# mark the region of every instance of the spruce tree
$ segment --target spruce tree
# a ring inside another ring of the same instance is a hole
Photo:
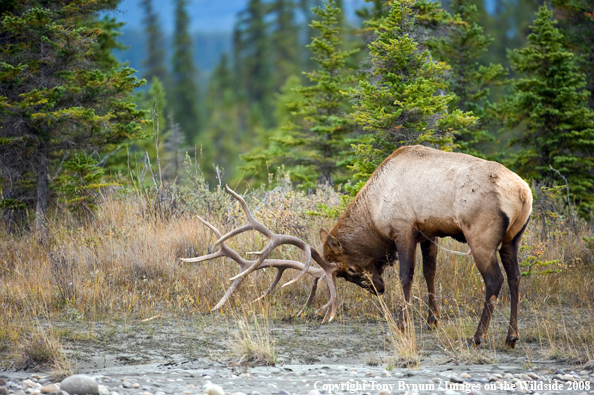
[[[493,39],[484,34],[484,30],[477,22],[479,18],[478,10],[473,0],[452,0],[450,4],[450,10],[454,16],[447,35],[436,40],[430,41],[431,54],[449,64],[450,70],[447,80],[448,91],[456,95],[449,105],[450,112],[459,109],[465,112],[470,111],[480,119],[479,124],[475,128],[459,130],[455,137],[455,142],[459,147],[460,151],[481,157],[485,151],[485,143],[495,140],[487,128],[493,121],[492,113],[488,111],[492,106],[489,100],[491,86],[502,84],[502,79],[508,72],[499,64],[481,65],[478,60],[487,50]]]
[[[245,105],[249,110],[251,117],[264,118],[265,123],[269,126],[273,125],[272,112],[272,104],[271,100],[274,87],[272,68],[270,38],[268,32],[266,20],[266,5],[260,0],[250,0],[246,9],[239,14],[234,33],[234,62],[241,89],[242,98]],[[244,123],[248,122],[247,118]]]
[[[506,124],[508,128],[521,128],[522,134],[510,142],[511,146],[520,145],[521,149],[514,157],[512,163],[514,169],[525,178],[560,183],[564,183],[552,168],[560,172],[568,181],[570,193],[582,216],[589,217],[594,206],[594,113],[587,105],[589,92],[584,89],[586,83],[584,74],[578,71],[576,56],[565,47],[563,35],[555,26],[556,22],[550,9],[546,6],[541,6],[538,12],[526,47],[512,53],[510,59],[513,66],[522,76],[513,85],[513,94],[505,103]]]
[[[357,172],[356,177],[363,179],[354,189],[353,193],[358,190],[381,162],[395,149],[404,145],[424,143],[445,150],[452,150],[454,146],[454,132],[473,125],[477,119],[470,114],[458,110],[447,113],[448,105],[454,97],[452,94],[439,94],[445,87],[443,80],[448,68],[445,63],[433,60],[424,43],[416,41],[416,13],[413,9],[414,2],[410,0],[399,0],[391,3],[387,16],[379,22],[375,32],[377,38],[369,44],[368,78],[360,82],[358,88],[350,90],[349,95],[354,101],[352,118],[368,132],[367,141],[363,141],[355,147],[357,158],[354,168]]]
[[[167,74],[165,63],[165,46],[161,30],[159,24],[158,18],[153,9],[153,0],[142,0],[141,4],[145,14],[143,20],[144,28],[146,36],[146,50],[147,56],[142,65],[147,68],[142,75],[148,81],[152,81],[153,77],[157,77],[161,82],[165,83]]]
[[[299,183],[305,188],[315,188],[320,182],[337,183],[344,183],[348,174],[346,167],[350,158],[350,143],[345,139],[353,130],[353,122],[344,114],[348,108],[347,99],[341,92],[353,85],[355,78],[353,71],[346,68],[346,60],[358,50],[345,51],[341,49],[340,32],[338,17],[341,12],[334,0],[326,0],[323,8],[318,7],[311,10],[320,19],[312,21],[311,26],[318,34],[308,46],[313,55],[312,60],[318,65],[318,69],[304,73],[311,85],[294,87],[292,91],[297,100],[288,103],[288,107],[295,118],[288,121],[283,127],[279,137],[273,138],[272,146],[267,152],[243,157],[254,162],[267,162],[273,165],[284,165],[292,180]],[[288,92],[282,97],[288,97]]]
[[[594,3],[590,0],[552,0],[553,11],[556,17],[559,21],[559,25],[566,39],[565,43],[570,50],[579,56],[577,62],[581,72],[585,74],[587,83],[586,88],[590,93],[589,102],[590,108],[594,109],[594,69],[592,66],[594,63]]]
[[[50,198],[50,172],[57,157],[64,158],[68,152],[80,149],[98,148],[135,137],[142,127],[144,114],[127,98],[133,90],[145,83],[133,77],[134,70],[127,68],[116,70],[102,71],[98,63],[94,61],[97,31],[89,26],[97,13],[111,8],[113,2],[71,0],[58,2],[32,1],[18,4],[13,10],[2,15],[0,38],[0,126],[0,172],[3,178],[3,191],[9,183],[11,176],[34,175],[36,213],[35,224],[38,229],[45,230],[48,202]]]
[[[197,80],[198,76],[198,72],[193,59],[192,40],[188,31],[189,27],[189,18],[186,11],[187,0],[175,0],[175,26],[173,47],[171,88],[167,90],[170,92],[170,102],[174,121],[179,124],[186,141],[187,145],[193,145],[202,127],[202,120],[200,116],[199,99],[200,94]]]
[[[270,5],[269,14],[272,18],[272,27],[270,36],[273,59],[274,90],[277,92],[289,76],[298,74],[300,69],[301,57],[301,46],[299,42],[299,27],[296,22],[295,17],[296,6],[293,0],[274,0]]]

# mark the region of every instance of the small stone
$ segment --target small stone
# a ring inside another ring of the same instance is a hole
[[[471,375],[465,372],[466,373],[462,373],[460,376],[461,378],[466,379],[471,378]]]
[[[471,390],[468,395],[484,395],[483,393],[477,390]]]
[[[576,381],[576,379],[570,374],[564,374],[560,376],[561,380],[568,381]]]
[[[317,390],[313,389],[315,390],[311,390],[305,395],[321,395],[321,393]]]
[[[68,393],[62,390],[56,392],[54,392],[50,394],[47,395],[69,395]]]
[[[459,395],[461,394],[457,392],[452,390],[446,390],[444,393],[444,395]]]
[[[6,381],[2,378],[0,378],[0,386],[4,386],[6,385]]]
[[[23,389],[25,390],[30,388],[33,389],[40,389],[42,386],[40,384],[36,383],[29,379],[25,379],[21,384]]]
[[[498,380],[500,378],[498,378],[494,375],[492,375],[488,377],[488,381],[490,382],[494,382]]]
[[[285,390],[279,390],[277,393],[277,395],[291,395],[291,393]]]
[[[244,393],[240,392],[236,392],[233,394],[238,395],[247,395]]]
[[[205,394],[212,395],[224,395],[224,391],[223,391],[222,387],[219,386],[214,384],[209,385],[204,391]]]
[[[99,394],[98,385],[96,381],[92,377],[85,375],[73,375],[63,380],[60,387],[61,389],[71,395],[77,394],[80,395],[87,395],[85,394],[97,395]]]
[[[51,392],[56,392],[60,390],[60,387],[56,384],[48,384],[50,385],[46,385],[41,388],[41,393],[46,394],[53,393]]]
[[[414,392],[408,391],[403,395],[421,395],[417,392]],[[386,390],[387,394],[385,395],[391,394],[387,391]]]
[[[110,393],[109,389],[106,386],[102,385],[98,385],[98,389],[99,395],[109,395]]]
[[[132,383],[128,382],[126,382],[126,381],[122,383],[122,387],[126,389],[128,389],[132,388]]]
[[[8,395],[8,391],[6,387],[4,386],[0,386],[0,395]]]
[[[141,388],[140,387],[139,383],[133,383],[132,386],[132,388],[139,389],[137,388]]]
[[[146,392],[141,392],[140,395],[154,395],[152,393],[148,392],[144,391]]]
[[[25,392],[22,390],[17,390],[14,395],[25,395]]]
[[[256,391],[252,391],[247,394],[248,395],[262,395],[260,392]]]
[[[505,373],[503,376],[503,378],[508,379],[513,379],[514,377],[514,375],[510,373]]]
[[[269,383],[267,386],[267,387],[272,388],[277,388],[277,385],[272,383]]]
[[[166,393],[161,391],[156,391],[154,395],[166,395]]]
[[[381,377],[385,378],[390,377],[391,377],[391,375],[388,371],[384,371],[381,375]]]
[[[454,375],[453,374],[450,378],[450,382],[457,383],[463,383],[464,381],[461,377]]]
[[[207,380],[203,383],[202,387],[204,391],[207,387],[214,385],[213,384],[211,381]]]
[[[365,377],[374,377],[375,375],[375,373],[371,372],[369,372],[365,374]]]
[[[243,379],[246,379],[251,377],[250,374],[251,373],[244,373],[239,376],[239,377]]]
[[[583,368],[587,370],[594,370],[594,360],[590,360],[584,364]]]
[[[534,380],[538,380],[539,378],[539,376],[537,374],[533,373],[528,373],[527,376]]]
[[[380,390],[378,393],[378,395],[389,395],[391,394],[390,391],[386,390]]]
[[[42,379],[40,378],[42,377],[37,374],[34,374],[30,376],[32,377],[32,378],[36,380]]]
[[[559,368],[560,369],[557,369],[555,373],[559,375],[561,375],[565,374],[565,371],[564,370]]]

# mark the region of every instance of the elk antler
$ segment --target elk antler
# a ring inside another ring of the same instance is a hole
[[[226,186],[227,190],[239,201],[247,217],[247,224],[235,229],[223,236],[214,226],[198,216],[199,220],[213,231],[218,238],[215,243],[220,249],[214,253],[194,258],[180,258],[182,262],[195,263],[222,257],[228,257],[239,263],[241,268],[240,273],[232,278],[233,282],[222,298],[212,310],[219,310],[239,287],[248,274],[256,270],[272,267],[277,269],[277,274],[267,291],[254,301],[259,300],[268,295],[277,285],[286,269],[300,270],[299,275],[294,279],[286,283],[283,287],[293,283],[302,278],[306,273],[312,276],[312,287],[307,301],[304,307],[298,314],[302,313],[312,302],[315,296],[319,279],[323,278],[327,286],[329,297],[329,302],[321,308],[328,308],[321,324],[331,321],[334,317],[337,309],[336,276],[337,268],[335,264],[326,262],[316,250],[299,238],[287,235],[279,235],[272,232],[265,226],[254,218],[242,197]],[[225,245],[224,241],[247,230],[257,230],[266,236],[269,240],[267,244],[261,251],[251,253],[258,256],[258,260],[252,261],[243,259],[237,252]],[[276,247],[284,244],[291,244],[303,250],[306,256],[305,263],[289,260],[266,259]],[[312,257],[323,269],[310,267]]]

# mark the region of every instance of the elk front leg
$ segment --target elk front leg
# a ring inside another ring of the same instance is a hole
[[[483,278],[485,284],[486,296],[485,302],[478,328],[474,336],[471,341],[476,347],[482,344],[487,333],[494,308],[498,298],[503,281],[503,276],[499,267],[496,255],[496,249],[487,249],[481,246],[472,245],[471,247],[476,266],[480,272]]]
[[[436,296],[435,285],[436,262],[438,249],[437,246],[437,238],[433,238],[432,240],[428,240],[421,243],[421,248],[423,260],[423,272],[427,285],[428,293],[429,311],[427,321],[429,328],[437,328],[440,317]]]
[[[518,261],[519,242],[521,237],[517,237],[517,242],[505,245],[503,245],[500,251],[500,255],[507,277],[510,293],[510,321],[508,330],[508,334],[505,341],[506,345],[511,348],[515,348],[515,344],[519,337],[517,319],[519,299],[519,288],[521,276]]]
[[[412,286],[416,262],[416,243],[412,236],[396,242],[399,264],[399,275],[405,301],[405,303],[399,314],[398,326],[400,330],[404,330],[408,328],[410,323],[409,306],[411,298]]]

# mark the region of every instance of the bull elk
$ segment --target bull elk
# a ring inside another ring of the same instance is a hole
[[[503,276],[496,257],[498,250],[506,274],[510,290],[511,312],[506,345],[513,348],[518,339],[517,316],[520,275],[518,253],[521,238],[531,214],[532,198],[530,188],[521,178],[498,163],[487,161],[464,154],[443,152],[422,146],[400,147],[381,164],[344,212],[330,232],[321,229],[320,235],[323,246],[323,256],[304,242],[292,236],[276,235],[254,219],[242,198],[227,188],[240,202],[248,219],[247,224],[223,236],[211,225],[201,219],[219,238],[215,244],[221,246],[218,252],[198,258],[182,259],[187,262],[198,262],[222,256],[230,257],[240,264],[241,270],[224,296],[213,310],[219,309],[250,272],[267,267],[276,267],[278,272],[265,296],[277,285],[285,269],[300,269],[300,274],[288,284],[298,280],[308,273],[313,279],[312,288],[306,306],[310,305],[315,295],[318,281],[323,278],[329,291],[329,301],[323,308],[329,307],[322,323],[331,321],[337,310],[336,278],[341,277],[362,287],[375,294],[384,292],[383,270],[397,259],[399,263],[399,275],[404,294],[405,304],[399,314],[399,326],[404,330],[410,319],[408,310],[416,261],[416,246],[420,242],[423,261],[423,273],[427,283],[429,304],[428,325],[436,326],[440,317],[435,291],[435,280],[437,249],[437,238],[449,236],[459,241],[468,243],[476,265],[485,282],[486,298],[477,331],[471,340],[478,347],[484,340],[503,281]],[[226,239],[248,230],[258,230],[270,239],[262,251],[255,253],[259,258],[254,261],[247,261],[223,244]],[[292,244],[304,250],[306,258],[304,262],[266,259],[271,251],[280,244]],[[312,257],[322,269],[310,267]]]

